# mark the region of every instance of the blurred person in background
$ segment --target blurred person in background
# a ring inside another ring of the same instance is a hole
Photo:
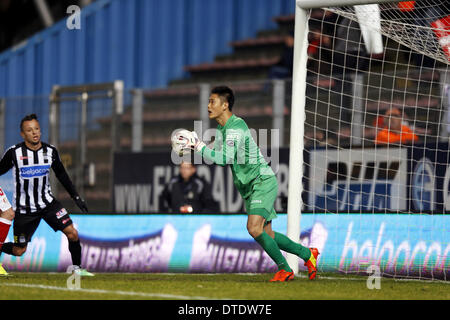
[[[335,32],[337,16],[336,14],[330,11],[321,9],[313,9],[311,12],[311,17],[309,21],[308,47],[307,51],[308,57],[308,62],[307,67],[308,71],[308,75],[313,81],[314,85],[321,87],[331,87],[335,85],[330,75],[332,59],[332,53],[333,37]]]
[[[366,72],[369,68],[370,62],[369,55],[362,39],[361,30],[358,22],[347,18],[340,18],[337,22],[336,34],[334,38],[333,48],[332,67],[331,73],[334,81],[335,90],[342,95],[339,104],[341,109],[340,118],[345,124],[350,125],[352,120],[352,90],[354,81],[353,76],[357,73]]]
[[[10,203],[1,187],[0,190],[0,256],[1,254],[1,249],[10,229],[15,214]],[[7,276],[8,274],[0,262],[0,276]]]
[[[399,109],[394,107],[386,111],[385,116],[383,122],[383,129],[378,132],[375,139],[375,144],[380,145],[387,145],[392,143],[399,144],[406,144],[418,141],[418,137],[409,126],[404,123],[402,113]]]
[[[165,187],[161,195],[160,203],[160,212],[181,213],[217,213],[220,211],[218,203],[213,198],[211,191],[211,185],[196,174],[196,168],[194,164],[187,162],[182,162],[180,165],[180,174],[172,179]]]
[[[293,69],[294,49],[294,31],[290,31],[284,38],[284,48],[279,61],[275,65],[270,68],[268,77],[270,80],[277,79],[282,79],[291,78]]]
[[[265,83],[263,89],[264,94],[267,94],[271,92],[274,79],[275,80],[283,80],[292,78],[293,71],[294,49],[294,31],[290,31],[289,33],[284,36],[283,45],[284,47],[282,52],[277,63],[271,66],[268,72],[268,79]]]

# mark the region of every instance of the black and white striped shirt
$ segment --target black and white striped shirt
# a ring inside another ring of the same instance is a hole
[[[13,200],[13,208],[17,214],[31,214],[36,213],[48,206],[55,198],[51,191],[50,181],[50,168],[54,171],[56,176],[71,196],[74,197],[78,195],[60,159],[57,149],[53,146],[43,142],[41,148],[35,151],[30,149],[23,142],[9,148],[4,155],[0,162],[0,176],[13,168],[13,173],[15,188]]]

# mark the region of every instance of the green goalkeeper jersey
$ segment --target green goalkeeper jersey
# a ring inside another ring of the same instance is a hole
[[[224,126],[218,125],[213,149],[205,147],[200,151],[203,157],[221,166],[230,165],[231,167],[234,183],[241,195],[244,199],[248,198],[252,192],[253,183],[260,177],[274,176],[274,172],[263,157],[259,148],[255,142],[247,125],[243,119],[233,115],[227,121]]]

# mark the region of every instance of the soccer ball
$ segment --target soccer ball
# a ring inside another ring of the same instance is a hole
[[[184,129],[176,129],[172,134],[171,138],[172,150],[181,157],[184,153],[189,153],[190,151],[189,149],[185,149],[188,143],[188,139],[184,138],[190,133],[188,130]],[[184,133],[184,136],[181,135]]]

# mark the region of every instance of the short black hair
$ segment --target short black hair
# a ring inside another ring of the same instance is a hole
[[[232,89],[226,86],[217,86],[212,89],[211,94],[217,94],[220,98],[224,98],[228,104],[229,109],[231,112],[234,104],[234,94]]]
[[[23,124],[25,121],[29,121],[34,120],[38,121],[38,119],[37,115],[33,113],[33,114],[26,115],[21,121],[20,124],[20,130],[23,131]]]

